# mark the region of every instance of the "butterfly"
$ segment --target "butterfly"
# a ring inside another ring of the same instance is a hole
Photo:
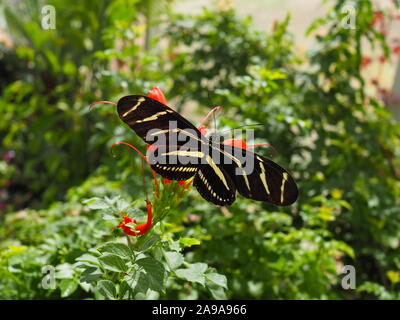
[[[153,159],[151,166],[154,171],[163,177],[172,180],[186,180],[194,177],[193,184],[203,198],[216,205],[223,206],[232,204],[236,199],[237,192],[243,196],[250,199],[267,202],[280,206],[290,205],[296,201],[298,196],[298,188],[292,176],[283,168],[274,162],[256,153],[244,149],[215,142],[207,138],[191,123],[181,115],[166,105],[147,96],[139,95],[129,95],[121,98],[117,104],[117,111],[120,119],[128,125],[132,130],[148,144],[154,146],[149,157]]]

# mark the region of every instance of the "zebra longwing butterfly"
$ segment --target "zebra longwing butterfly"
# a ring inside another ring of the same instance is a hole
[[[298,196],[298,190],[295,181],[286,170],[274,162],[262,156],[245,149],[238,148],[209,140],[192,124],[178,113],[164,104],[147,96],[139,95],[128,95],[120,99],[117,104],[117,110],[120,118],[148,144],[153,144],[156,139],[164,137],[164,144],[158,144],[153,151],[153,158],[158,160],[151,163],[153,170],[165,178],[172,180],[185,180],[194,177],[193,184],[201,195],[206,200],[220,206],[230,205],[235,201],[237,191],[244,197],[260,201],[268,202],[280,206],[286,206],[295,202]],[[252,163],[251,171],[244,165],[247,163]],[[188,141],[192,143],[188,149]],[[174,157],[174,162],[170,160]]]

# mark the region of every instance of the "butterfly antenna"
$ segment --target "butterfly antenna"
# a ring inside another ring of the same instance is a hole
[[[221,134],[231,131],[242,128],[254,126],[262,126],[265,124],[259,123],[254,123],[256,124],[251,124],[239,126],[234,128],[225,130],[221,132]]]
[[[254,126],[262,126],[265,124],[259,123],[254,123],[256,124],[252,124],[240,126],[235,128],[226,130],[221,132],[221,136],[224,133],[235,130],[241,128],[249,127]],[[274,146],[267,144],[262,143],[260,144],[247,145],[247,146],[252,147],[256,147],[263,146],[268,147],[272,149],[276,152],[277,152],[277,150]]]
[[[216,117],[216,113],[213,113],[213,117],[214,131],[213,136],[212,134],[213,140],[214,140],[216,136],[217,128]]]
[[[277,150],[274,146],[267,144],[255,144],[253,145],[247,145],[250,147],[256,147],[263,146],[273,149],[276,153],[277,151]]]
[[[92,108],[92,107],[98,104],[110,104],[116,106],[117,104],[113,102],[107,101],[96,101],[98,102],[94,102],[89,105],[89,112]]]
[[[218,110],[219,110],[223,108],[220,106],[216,106],[216,107],[209,111],[208,113],[203,119],[199,125],[199,127],[204,125],[207,121],[211,115],[215,114]]]

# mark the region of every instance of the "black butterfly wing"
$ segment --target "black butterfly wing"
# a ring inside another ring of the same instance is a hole
[[[148,159],[154,171],[166,178],[172,180],[187,180],[195,175],[193,184],[204,199],[217,205],[223,206],[228,205],[234,202],[236,198],[236,188],[234,183],[228,174],[221,165],[216,163],[208,153],[201,150],[195,150],[182,146],[160,146],[148,153]]]
[[[232,179],[239,193],[244,197],[255,200],[268,202],[280,206],[285,206],[290,205],[296,201],[298,196],[298,189],[296,184],[289,172],[274,162],[262,156],[247,150],[221,144],[216,148],[222,151],[223,156],[222,165],[224,169]]]
[[[228,205],[234,202],[236,198],[236,188],[234,183],[228,174],[221,165],[214,161],[210,154],[209,150],[201,150],[189,148],[185,146],[160,146],[150,152],[148,159],[154,170],[165,178],[172,180],[186,180],[195,175],[193,184],[204,199],[217,205],[223,206]]]
[[[161,176],[170,180],[186,180],[194,176],[198,170],[204,154],[196,149],[193,150],[184,146],[168,146],[159,146],[148,151],[148,160],[153,170]]]
[[[167,153],[178,153],[184,158],[195,160],[202,158],[203,164],[179,162],[175,163],[168,161],[163,163],[157,162],[152,163],[152,168],[163,177],[173,180],[185,180],[195,175],[194,185],[202,196],[207,200],[217,205],[228,205],[234,202],[236,198],[236,190],[245,197],[256,200],[270,202],[277,205],[283,206],[292,204],[297,198],[298,194],[296,183],[287,171],[272,161],[249,151],[244,150],[245,156],[254,161],[254,170],[250,172],[244,172],[242,161],[234,156],[238,148],[232,147],[230,151],[225,149],[224,145],[214,145],[212,149],[222,158],[222,162],[215,161],[213,156],[199,155],[197,150],[207,149],[209,143],[196,127],[171,108],[149,97],[141,95],[129,95],[120,99],[117,104],[117,110],[120,118],[127,124],[148,144],[156,143],[158,150]]]
[[[193,182],[193,184],[196,188],[202,197],[208,201],[216,205],[223,206],[229,205],[233,203],[236,199],[236,188],[234,183],[229,175],[220,164],[216,164],[211,157],[207,156],[206,160],[207,164],[202,165],[197,172]]]
[[[117,110],[120,118],[143,139],[146,143],[151,144],[155,142],[161,145],[171,144],[176,145],[183,145],[190,142],[194,148],[198,143],[208,143],[206,138],[200,132],[197,128],[178,113],[162,103],[149,97],[141,95],[129,95],[121,98],[117,104]]]

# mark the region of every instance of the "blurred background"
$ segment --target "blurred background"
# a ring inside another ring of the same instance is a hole
[[[73,3],[64,0],[2,0],[0,8],[0,299],[211,299],[398,299],[400,283],[400,110],[400,1],[288,0],[201,0],[195,1],[113,0],[85,0]],[[100,100],[116,101],[127,94],[146,94],[156,85],[164,92],[168,104],[196,124],[216,105],[221,105],[225,112],[217,118],[220,131],[257,123],[254,142],[270,144],[276,149],[260,148],[256,150],[289,170],[298,182],[300,197],[292,206],[283,208],[239,197],[232,206],[220,208],[208,203],[194,190],[179,191],[180,185],[159,180],[164,195],[179,195],[179,201],[171,203],[161,196],[153,202],[166,210],[166,218],[152,229],[153,247],[134,245],[105,215],[105,211],[122,212],[120,200],[127,204],[139,199],[135,213],[143,221],[144,192],[140,157],[121,147],[111,156],[110,148],[115,142],[126,141],[145,151],[145,143],[120,121],[112,105],[98,105],[89,112],[88,104]],[[146,255],[164,276],[158,286],[129,281],[114,269],[105,270],[97,248],[110,241],[133,244],[134,252]],[[43,284],[43,266],[54,266],[56,285],[47,289]],[[104,281],[113,286],[112,294],[105,292]],[[345,272],[344,266],[352,266],[355,274]]]

